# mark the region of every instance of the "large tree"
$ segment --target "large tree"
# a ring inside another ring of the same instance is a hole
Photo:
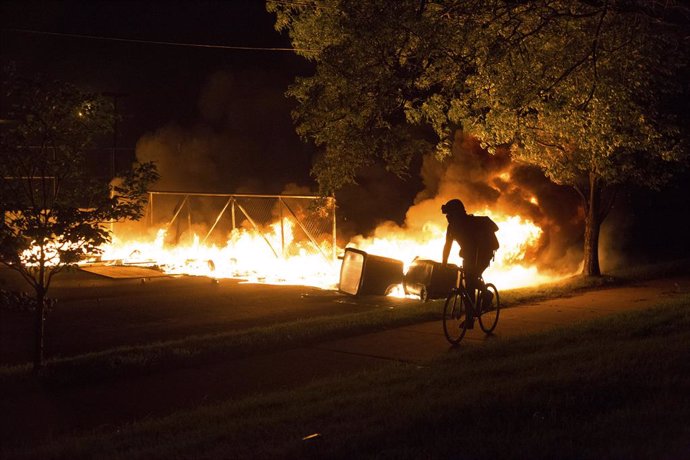
[[[419,142],[433,140],[440,155],[449,155],[454,131],[461,128],[477,136],[490,151],[500,146],[511,146],[513,159],[537,165],[555,182],[570,185],[580,193],[586,213],[584,274],[599,275],[598,248],[599,228],[611,203],[611,188],[628,180],[658,188],[668,178],[670,169],[687,155],[678,99],[687,98],[688,30],[690,11],[685,6],[648,0],[510,1],[505,0],[385,1],[316,0],[301,2],[267,2],[268,10],[277,13],[276,29],[288,31],[297,51],[317,64],[314,76],[297,79],[290,92],[300,103],[294,114],[299,134],[323,147],[325,153],[313,170],[326,192],[355,180],[360,169],[377,160],[396,173],[405,172],[412,155],[424,148]],[[437,137],[421,136],[429,127]]]
[[[6,121],[0,129],[0,263],[18,272],[34,291],[35,296],[31,306],[35,316],[34,369],[41,368],[43,361],[43,343],[45,316],[50,303],[47,295],[54,276],[88,255],[98,254],[100,246],[110,241],[109,222],[141,217],[145,205],[147,185],[158,177],[153,163],[135,163],[117,179],[88,167],[88,156],[95,137],[110,130],[113,125],[113,112],[111,104],[101,96],[86,93],[68,84],[43,80],[20,78],[11,73],[3,74],[2,93]]]

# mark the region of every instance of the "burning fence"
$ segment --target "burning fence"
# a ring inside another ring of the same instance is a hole
[[[154,265],[168,273],[208,276],[216,278],[240,278],[255,282],[279,284],[303,284],[330,288],[336,276],[335,203],[332,199],[301,195],[202,194],[198,193],[151,192],[144,230],[141,225],[119,226],[115,229],[113,243],[104,249],[101,260],[107,263]]]
[[[215,278],[239,278],[254,282],[278,284],[298,284],[329,288],[337,287],[341,263],[339,258],[347,246],[369,253],[401,260],[406,270],[415,258],[439,260],[445,239],[445,218],[440,212],[440,198],[425,200],[417,204],[411,212],[430,216],[419,226],[400,226],[390,223],[379,226],[371,237],[355,236],[339,246],[336,237],[336,200],[304,195],[242,195],[151,192],[147,216],[142,224],[116,224],[113,243],[104,248],[101,260],[106,263],[156,266],[167,273],[208,276]],[[499,226],[498,236],[501,246],[492,265],[486,273],[486,278],[504,288],[536,284],[552,278],[539,273],[537,266],[523,263],[525,254],[537,246],[542,235],[541,229],[527,218],[496,213],[487,209],[479,212],[490,216]],[[460,259],[455,255],[453,262],[460,264]]]

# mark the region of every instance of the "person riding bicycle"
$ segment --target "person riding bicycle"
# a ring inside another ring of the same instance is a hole
[[[446,215],[448,222],[445,244],[443,250],[442,262],[443,266],[447,265],[448,258],[454,241],[460,245],[460,256],[463,260],[463,268],[465,273],[467,288],[474,303],[477,289],[481,288],[480,279],[483,273],[490,263],[498,246],[498,242],[494,233],[499,229],[490,218],[483,216],[475,216],[467,213],[463,203],[458,199],[452,199],[441,206],[441,211]],[[468,328],[473,328],[473,314],[469,314]]]

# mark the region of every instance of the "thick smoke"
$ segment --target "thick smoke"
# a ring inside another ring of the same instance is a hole
[[[503,150],[491,155],[481,147],[477,140],[458,131],[451,156],[441,161],[431,154],[425,156],[420,173],[424,188],[414,197],[414,203],[406,212],[402,226],[389,222],[382,224],[370,234],[381,236],[390,231],[409,233],[421,232],[427,223],[435,222],[445,226],[445,219],[440,210],[441,205],[454,197],[463,201],[469,213],[518,216],[531,221],[542,229],[542,234],[537,245],[529,249],[520,262],[530,265],[535,264],[542,270],[562,273],[575,271],[581,261],[582,251],[582,233],[584,218],[579,196],[572,188],[556,185],[547,179],[539,169],[512,161],[507,151]]]
[[[229,193],[279,193],[288,182],[309,182],[308,174],[310,158],[305,148],[299,141],[289,118],[290,108],[283,94],[284,89],[267,75],[256,72],[239,74],[228,71],[219,71],[208,78],[198,97],[198,117],[191,123],[174,122],[142,137],[137,144],[137,157],[142,161],[156,161],[161,177],[155,188],[159,190]]]
[[[344,187],[336,194],[338,209],[338,224],[339,244],[344,247],[352,237],[358,234],[365,234],[370,233],[372,229],[385,222],[404,222],[405,214],[416,194],[421,188],[421,184],[418,178],[405,180],[397,177],[380,166],[371,166],[359,175],[357,184]]]
[[[442,161],[428,154],[418,166],[421,176],[416,180],[400,180],[378,168],[371,168],[359,178],[360,184],[343,190],[338,194],[340,243],[344,245],[352,234],[363,233],[377,225],[406,232],[420,230],[429,222],[446,222],[440,211],[441,204],[452,198],[461,198],[470,213],[488,212],[529,219],[543,230],[539,244],[526,253],[523,262],[560,272],[574,271],[581,260],[583,214],[578,196],[571,188],[554,185],[536,168],[513,162],[506,150],[490,156],[473,137],[457,132],[452,156]],[[312,187],[298,184],[309,182],[310,157],[297,139],[288,116],[289,108],[280,88],[271,87],[270,78],[258,74],[239,76],[227,70],[211,75],[199,94],[197,121],[185,124],[173,122],[141,138],[137,145],[137,157],[143,161],[154,160],[162,177],[154,187],[159,190],[198,192],[278,194],[282,192],[309,193]],[[199,202],[194,205],[196,211],[211,216],[217,215],[217,203],[204,211],[206,204]],[[170,202],[164,213],[168,218],[174,214],[179,203]],[[285,113],[284,123],[275,124],[276,113]],[[285,143],[286,138],[295,140],[294,144]],[[391,222],[405,222],[400,226]]]
[[[237,194],[277,194],[288,191],[303,194],[310,193],[309,179],[310,157],[306,147],[299,141],[290,118],[290,102],[284,97],[285,85],[267,71],[259,69],[241,70],[228,69],[212,74],[200,89],[197,100],[197,113],[189,119],[172,120],[166,125],[141,137],[137,143],[136,154],[140,161],[155,161],[161,178],[152,188],[157,191],[180,192],[176,195],[154,195],[154,216],[146,216],[152,228],[168,228],[166,243],[175,244],[188,242],[194,234],[203,236],[213,227],[207,242],[223,244],[227,229],[232,227],[230,212],[222,212],[227,197],[191,197],[183,201],[184,193]],[[254,210],[261,215],[271,215],[269,208]],[[243,226],[248,223],[238,215],[237,225]]]

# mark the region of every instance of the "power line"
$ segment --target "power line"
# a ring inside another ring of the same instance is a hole
[[[261,47],[239,46],[204,44],[175,42],[135,39],[78,34],[64,33],[23,29],[3,28],[2,31],[20,33],[39,35],[57,36],[61,37],[109,41],[148,44],[189,47],[251,51],[267,51],[290,52],[312,52],[316,50],[294,48],[274,47]]]
[[[329,10],[335,10],[335,8],[331,6],[325,5],[315,1],[310,1],[288,0],[266,0],[267,4],[268,3],[280,4],[293,7],[298,6],[310,7]]]

